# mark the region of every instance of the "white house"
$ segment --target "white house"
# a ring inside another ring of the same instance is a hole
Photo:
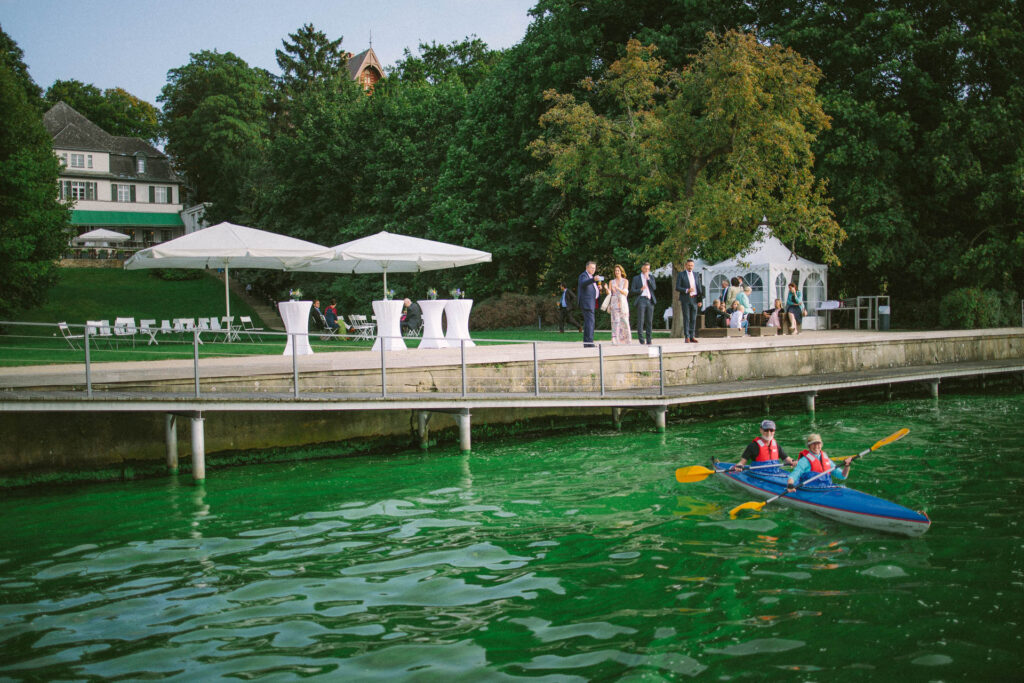
[[[73,202],[72,223],[79,235],[101,227],[130,235],[131,239],[125,246],[142,247],[183,236],[185,227],[180,214],[182,210],[182,182],[174,172],[168,157],[141,138],[110,135],[64,102],[59,102],[44,114],[44,124],[53,139],[54,151],[64,166],[59,183],[61,199]]]

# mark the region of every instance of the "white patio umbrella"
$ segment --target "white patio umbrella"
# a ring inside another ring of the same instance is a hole
[[[312,264],[334,258],[334,250],[318,244],[254,228],[224,222],[139,251],[124,263],[125,269],[160,268],[224,268],[226,315],[230,320],[228,277],[230,267],[290,270],[300,264]]]
[[[131,239],[129,235],[114,231],[100,228],[82,234],[75,238],[75,241],[81,243],[97,243],[105,246],[110,243],[119,243],[127,241]]]
[[[352,274],[382,273],[385,298],[387,293],[387,273],[392,272],[417,272],[450,268],[491,261],[491,253],[436,241],[396,234],[383,231],[376,234],[341,244],[333,247],[334,257],[330,260],[312,262],[293,269],[299,272],[328,272]]]

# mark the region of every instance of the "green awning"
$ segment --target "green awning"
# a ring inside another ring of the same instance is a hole
[[[72,210],[72,225],[128,226],[155,227],[184,227],[182,220],[179,213],[120,212],[116,211],[94,211]]]

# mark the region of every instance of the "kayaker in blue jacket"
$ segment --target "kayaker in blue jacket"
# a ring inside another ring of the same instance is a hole
[[[816,433],[808,434],[806,442],[808,448],[801,452],[796,465],[790,473],[787,483],[787,491],[791,492],[796,490],[796,486],[802,484],[807,480],[823,472],[827,472],[830,474],[818,478],[808,485],[813,486],[833,486],[833,479],[844,481],[848,476],[850,469],[852,457],[843,462],[841,471],[822,449],[823,445],[821,436]]]
[[[791,467],[795,464],[792,458],[788,456],[774,438],[776,430],[776,424],[771,420],[763,420],[760,425],[760,436],[747,445],[740,459],[730,470],[736,472],[741,471],[747,463],[751,462],[755,466],[761,466],[758,471],[764,474],[771,474],[783,472],[779,467],[780,461]],[[769,465],[775,465],[774,469]]]

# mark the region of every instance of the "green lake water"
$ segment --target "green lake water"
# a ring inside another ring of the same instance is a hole
[[[775,504],[731,521],[726,511],[749,498],[714,477],[690,485],[675,482],[675,467],[734,457],[754,434],[759,417],[670,421],[667,434],[654,434],[646,418],[586,433],[478,440],[467,457],[447,442],[427,454],[351,458],[208,470],[206,487],[194,488],[187,477],[3,494],[0,536],[0,679],[61,680],[131,679],[382,680],[676,680],[690,676],[716,680],[1020,680],[1024,632],[1024,448],[1018,431],[1024,420],[1024,394],[1003,394],[822,406],[814,417],[796,412],[775,415],[782,445],[795,455],[802,433],[820,431],[832,456],[849,455],[906,426],[911,435],[866,457],[853,468],[850,486],[926,511],[934,523],[925,536],[911,539],[860,530]]]

